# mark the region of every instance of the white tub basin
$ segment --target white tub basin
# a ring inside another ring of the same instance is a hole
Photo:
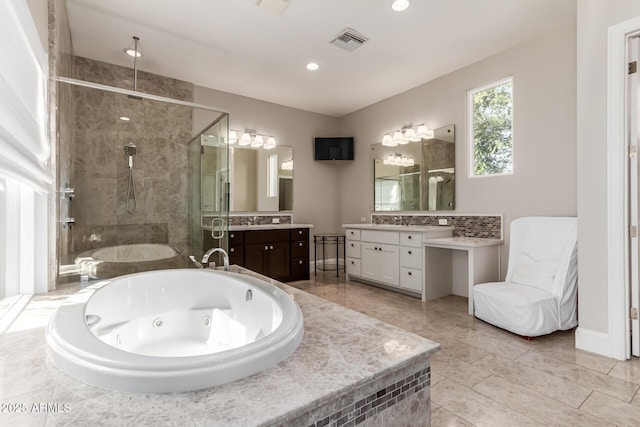
[[[175,392],[197,390],[233,381],[257,373],[278,363],[295,351],[303,337],[303,321],[300,309],[290,296],[277,287],[259,279],[235,273],[192,269],[175,269],[138,273],[99,282],[75,294],[53,314],[48,324],[46,337],[48,354],[53,363],[65,373],[83,382],[113,390],[140,392]]]

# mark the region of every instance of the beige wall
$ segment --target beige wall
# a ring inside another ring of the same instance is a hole
[[[478,214],[487,213],[500,213],[504,215],[506,238],[508,242],[508,225],[516,217],[534,215],[575,216],[577,211],[576,190],[576,85],[576,25],[571,26],[519,46],[341,118],[340,123],[342,133],[356,136],[355,161],[341,171],[340,218],[342,222],[358,222],[361,216],[369,217],[372,201],[372,172],[370,155],[370,145],[381,141],[384,134],[405,125],[426,122],[432,129],[454,123],[456,135],[456,213]],[[466,90],[509,76],[514,76],[514,175],[508,176],[468,179],[465,117],[466,117]],[[503,262],[503,277],[506,271],[506,262]],[[502,259],[506,261],[505,250]]]
[[[329,162],[313,161],[313,137],[334,134],[337,127],[337,119],[322,115],[211,89],[195,86],[194,91],[194,102],[202,104],[220,107],[230,112],[230,128],[242,130],[246,128],[256,130],[261,133],[275,136],[278,144],[292,146],[294,159],[294,222],[313,224],[312,233],[339,231],[340,173],[341,168],[349,168],[349,164],[336,165]]]
[[[579,310],[580,328],[604,333],[608,332],[607,237],[607,193],[606,188],[607,170],[606,143],[607,107],[606,103],[607,91],[607,31],[608,27],[640,15],[640,3],[636,0],[579,0],[577,11],[577,100],[578,174],[579,249],[579,293],[580,299]]]

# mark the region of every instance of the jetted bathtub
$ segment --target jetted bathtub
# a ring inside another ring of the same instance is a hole
[[[202,389],[229,382],[258,373],[282,361],[295,351],[303,337],[303,317],[300,308],[286,292],[267,282],[238,273],[192,269],[174,269],[137,273],[95,283],[72,296],[53,313],[46,330],[47,353],[51,361],[65,373],[83,382],[108,389],[131,392],[178,392]]]

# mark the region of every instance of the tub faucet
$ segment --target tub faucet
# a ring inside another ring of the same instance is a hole
[[[212,254],[216,252],[221,252],[223,255],[224,271],[230,271],[229,264],[229,257],[226,251],[222,248],[212,248],[207,251],[204,255],[201,262],[203,265],[207,264],[211,268],[215,268],[215,263],[209,263],[209,259]]]

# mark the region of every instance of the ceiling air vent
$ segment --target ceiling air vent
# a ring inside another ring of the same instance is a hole
[[[350,52],[353,51],[365,43],[369,39],[351,28],[347,28],[342,32],[330,42],[333,45],[348,51]]]

